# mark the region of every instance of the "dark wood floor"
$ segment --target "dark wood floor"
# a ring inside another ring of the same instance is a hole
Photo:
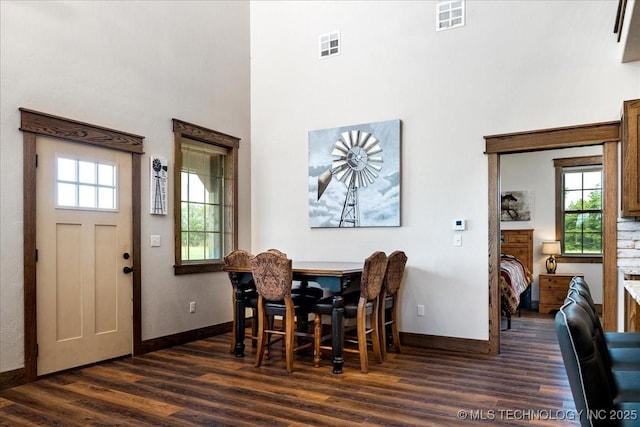
[[[236,358],[228,353],[230,335],[211,338],[133,358],[127,358],[48,377],[35,382],[0,392],[0,426],[38,425],[85,426],[89,425],[246,426],[266,425],[281,426],[323,425],[330,426],[442,426],[486,424],[505,425],[579,425],[571,419],[575,410],[554,331],[551,315],[523,312],[523,317],[513,319],[512,329],[502,333],[502,353],[495,357],[459,354],[405,347],[402,354],[391,354],[384,364],[371,363],[369,374],[360,374],[357,356],[347,354],[344,375],[333,375],[327,359],[320,368],[313,368],[311,359],[301,356],[296,359],[295,372],[287,374],[279,351],[260,368],[253,368],[253,349],[249,348],[247,358]]]

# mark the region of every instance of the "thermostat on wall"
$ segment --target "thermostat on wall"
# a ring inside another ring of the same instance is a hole
[[[454,220],[453,226],[453,230],[456,230],[461,231],[466,230],[466,220],[462,219],[456,219],[458,220]]]

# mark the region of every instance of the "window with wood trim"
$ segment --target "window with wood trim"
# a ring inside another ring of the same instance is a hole
[[[237,170],[239,139],[225,134],[173,119],[174,140],[175,148],[174,196],[175,274],[182,274],[221,271],[224,265],[224,255],[236,248],[237,238]]]
[[[554,165],[556,172],[556,239],[561,242],[562,255],[557,259],[561,262],[600,262],[602,257],[602,243],[603,223],[602,209],[603,191],[602,156],[587,156],[583,157],[554,159]]]

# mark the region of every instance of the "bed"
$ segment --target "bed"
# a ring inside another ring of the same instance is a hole
[[[533,269],[533,229],[501,230],[501,272],[500,277],[501,307],[502,313],[507,317],[507,329],[511,329],[511,315],[519,310],[522,300],[523,293],[529,289],[533,279],[532,273]]]

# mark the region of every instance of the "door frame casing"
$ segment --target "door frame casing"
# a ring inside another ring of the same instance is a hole
[[[617,299],[618,285],[617,262],[618,162],[618,143],[621,139],[620,134],[621,121],[608,122],[496,135],[485,136],[485,152],[488,158],[488,229],[489,297],[489,354],[498,354],[500,347],[500,302],[499,298],[500,250],[500,155],[595,145],[603,145],[603,180],[604,184],[603,205],[603,326],[606,331],[617,330]]]
[[[141,354],[141,176],[141,158],[143,154],[143,136],[136,135],[85,123],[23,108],[19,108],[21,115],[20,129],[23,133],[23,221],[24,247],[23,251],[24,267],[24,346],[25,382],[31,382],[37,380],[37,326],[36,273],[37,251],[36,244],[36,175],[37,161],[36,144],[37,136],[47,136],[67,141],[92,145],[132,153],[132,254],[133,267],[132,312],[132,351],[134,355]]]

